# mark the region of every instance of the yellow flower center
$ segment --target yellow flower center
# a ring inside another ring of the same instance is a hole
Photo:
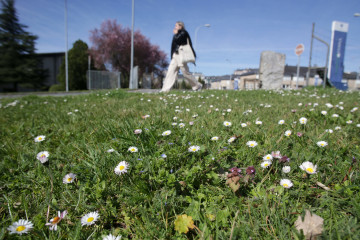
[[[250,146],[254,146],[253,142],[252,144],[251,142]]]
[[[60,222],[61,218],[59,217],[55,217],[51,223],[54,224],[56,224]]]
[[[125,166],[120,166],[119,168],[121,171],[125,169]]]
[[[285,183],[282,185],[287,188],[288,186],[289,188],[289,185]]]
[[[308,168],[305,170],[311,173],[313,173],[313,169],[312,168]]]
[[[69,182],[71,182],[73,178],[70,177],[66,180]]]
[[[89,217],[87,220],[87,222],[91,222],[95,219],[93,217]]]
[[[43,154],[40,156],[41,158],[46,157],[46,156],[47,155]]]
[[[266,157],[269,161],[270,157],[269,156]]]
[[[264,166],[266,167],[270,164],[267,163],[265,163]]]
[[[38,140],[42,140],[41,136],[40,138],[39,136]]]
[[[25,230],[27,228],[25,226],[21,225],[22,226],[18,226],[16,229],[16,231],[21,232]]]

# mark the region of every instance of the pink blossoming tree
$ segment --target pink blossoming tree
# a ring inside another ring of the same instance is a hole
[[[90,32],[90,40],[92,45],[89,51],[95,62],[95,67],[100,68],[105,65],[110,70],[120,71],[122,75],[122,79],[126,80],[122,82],[122,87],[127,88],[129,84],[131,47],[131,28],[126,28],[116,23],[116,20],[106,20],[101,25],[100,29],[95,29]],[[152,45],[148,39],[138,31],[134,31],[134,66],[139,66],[139,77],[146,71],[149,73],[153,72],[156,76],[161,76],[164,69],[168,66],[168,62],[166,60],[166,54],[156,45]]]

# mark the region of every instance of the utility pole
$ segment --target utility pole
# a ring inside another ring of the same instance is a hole
[[[312,55],[313,39],[314,33],[315,23],[312,24],[312,29],[311,40],[310,51],[309,62],[308,71],[306,75],[306,86],[308,86],[309,82],[310,75],[311,71],[311,65]]]

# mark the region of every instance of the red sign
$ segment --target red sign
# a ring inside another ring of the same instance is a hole
[[[302,44],[300,44],[296,46],[295,50],[295,54],[299,56],[303,53],[304,49],[304,45]]]

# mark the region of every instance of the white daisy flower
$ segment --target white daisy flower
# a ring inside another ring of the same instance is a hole
[[[348,124],[352,124],[353,121],[351,120],[349,120],[345,122]]]
[[[172,126],[176,126],[177,124],[178,123],[174,122],[173,121]]]
[[[190,152],[196,152],[200,150],[200,147],[195,145],[188,148],[189,153]]]
[[[282,168],[282,172],[285,173],[289,173],[291,171],[291,167],[289,166],[285,166]]]
[[[224,121],[223,125],[227,127],[230,127],[232,125],[231,122],[225,121]]]
[[[286,122],[283,120],[279,120],[278,124],[281,125],[282,125]]]
[[[91,212],[85,215],[81,218],[81,222],[82,226],[87,225],[87,226],[90,225],[96,224],[95,223],[98,219],[100,217],[98,213],[96,212]]]
[[[179,128],[184,128],[185,126],[185,124],[184,123],[180,123],[179,126]]]
[[[231,109],[227,109],[226,111],[230,113],[231,111]]]
[[[27,220],[21,219],[19,221],[15,222],[11,225],[8,228],[8,229],[10,232],[10,234],[18,234],[20,235],[28,233],[33,227],[33,226],[32,222]]]
[[[354,108],[350,110],[350,112],[354,112],[358,110],[358,107],[354,107]]]
[[[340,126],[336,126],[335,129],[336,130],[340,130],[342,128]]]
[[[332,117],[337,118],[340,116],[337,114],[332,114]]]
[[[328,143],[324,141],[321,141],[317,142],[317,145],[320,147],[324,147],[328,145]]]
[[[327,111],[321,111],[322,116],[323,115],[327,115]]]
[[[121,161],[116,167],[114,170],[117,175],[120,175],[127,172],[129,164],[128,166],[128,163],[125,161]]]
[[[244,127],[242,128],[247,127],[247,124],[245,123],[241,123],[241,127]]]
[[[216,136],[215,136],[211,138],[212,141],[216,141],[220,138]]]
[[[333,130],[331,129],[326,129],[325,132],[332,133],[333,133]]]
[[[231,137],[228,141],[228,143],[231,143],[235,141],[236,139],[236,137]]]
[[[48,151],[41,151],[43,152],[39,152],[37,155],[37,159],[40,160],[41,163],[44,163],[48,161],[49,153]]]
[[[165,131],[162,133],[162,136],[167,136],[171,134],[171,131],[169,130]]]
[[[63,179],[63,183],[66,184],[73,183],[76,178],[76,174],[70,173],[68,174],[66,174]]]
[[[122,236],[114,236],[111,234],[108,235],[103,237],[103,240],[120,240]]]
[[[140,129],[135,129],[134,132],[134,134],[138,134],[137,135],[142,133],[142,130]]]
[[[314,166],[313,163],[312,163],[308,161],[304,162],[299,166],[299,167],[303,170],[307,172],[309,174],[314,174],[318,173],[316,171],[317,165]]]
[[[333,108],[333,105],[329,103],[324,104],[329,108]]]
[[[133,153],[138,152],[138,148],[136,147],[132,146],[128,148],[128,152],[129,151]]]
[[[263,159],[265,161],[272,161],[273,160],[273,156],[270,154],[268,154],[264,156]]]
[[[307,119],[305,117],[301,117],[299,120],[300,124],[306,124],[307,123]]]
[[[74,114],[71,112],[66,113],[69,115],[70,115]]]
[[[58,212],[58,216],[52,219],[50,219],[50,222],[45,224],[46,226],[50,226],[49,228],[51,231],[54,230],[56,231],[57,230],[57,226],[63,218],[67,215],[67,211],[66,210],[61,213],[59,210]]]
[[[290,131],[292,130],[287,130],[284,135],[286,136],[290,136],[292,132]]]
[[[261,163],[261,167],[263,168],[267,168],[273,163],[271,161],[264,161]]]
[[[39,135],[41,136],[37,136],[34,140],[35,142],[39,142],[44,141],[46,137],[43,135]]]
[[[253,147],[252,148],[257,146],[259,144],[255,141],[249,141],[245,144],[249,147]]]
[[[282,186],[285,188],[291,188],[293,185],[294,184],[290,181],[292,180],[286,179],[281,179],[280,184]]]
[[[110,153],[114,152],[116,150],[114,149],[108,149],[107,152]]]
[[[256,121],[255,124],[258,125],[262,125],[262,121]]]
[[[360,124],[357,124],[356,127],[360,127]]]
[[[176,121],[177,119],[177,117],[173,117],[173,120]]]

